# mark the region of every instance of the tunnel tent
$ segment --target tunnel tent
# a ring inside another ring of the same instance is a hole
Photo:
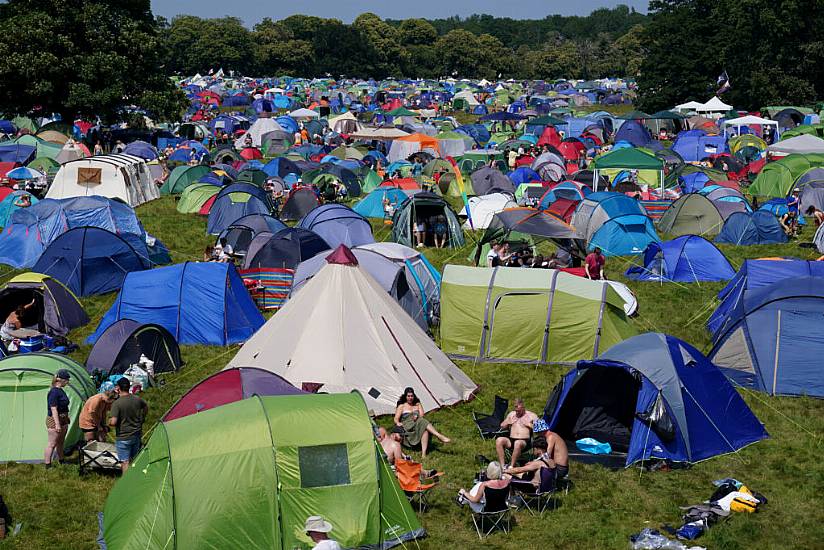
[[[122,374],[144,356],[153,362],[153,369],[155,374],[178,371],[182,364],[179,347],[173,336],[162,326],[150,323],[146,325],[130,319],[121,319],[107,328],[96,342],[90,353],[86,362],[86,370],[90,373],[98,371],[106,377],[116,374]]]
[[[764,427],[732,385],[726,379],[719,368],[692,346],[672,336],[659,333],[645,333],[620,342],[593,360],[580,361],[551,392],[543,415],[552,430],[568,441],[570,449],[575,449],[574,441],[588,437],[609,443],[614,453],[624,459],[627,467],[639,461],[654,460],[695,463],[720,455],[735,452],[748,445],[769,437]]]
[[[70,420],[63,450],[68,452],[83,439],[77,420],[84,402],[97,392],[92,381],[82,366],[66,356],[49,353],[24,353],[10,356],[0,360],[0,419],[0,462],[40,463],[44,461],[44,452],[47,442],[47,432],[44,426],[44,421],[47,398],[53,379],[59,370],[64,369],[70,372],[71,378],[65,390],[69,398],[69,416]]]
[[[101,196],[120,200],[130,206],[134,207],[160,197],[160,192],[155,184],[145,161],[139,157],[123,154],[114,154],[110,155],[101,155],[69,161],[63,164],[49,187],[46,198],[59,199],[86,196]]]
[[[59,336],[65,336],[73,329],[89,324],[90,319],[75,295],[62,284],[50,276],[32,272],[27,272],[11,278],[0,290],[0,315],[7,316],[18,306],[28,304],[34,299],[35,305],[31,318],[26,317],[22,325],[36,327],[39,332]]]
[[[177,548],[225,548],[227,539],[251,549],[290,550],[308,543],[303,527],[307,516],[320,514],[333,524],[330,536],[346,548],[391,548],[425,535],[375,439],[366,405],[360,394],[257,396],[158,424],[147,443],[130,468],[109,493],[102,518],[102,537],[109,548],[160,548],[167,545]],[[323,430],[307,430],[306,426],[323,426]]]
[[[446,228],[446,245],[451,248],[461,248],[465,243],[464,236],[458,218],[451,206],[442,198],[432,193],[422,192],[411,196],[398,207],[394,214],[391,241],[407,246],[414,246],[415,240],[415,224],[423,220],[427,227],[425,246],[434,246],[434,235],[432,228],[435,223],[443,223]]]

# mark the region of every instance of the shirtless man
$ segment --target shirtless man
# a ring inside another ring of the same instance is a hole
[[[379,426],[378,431],[378,440],[385,454],[390,465],[394,465],[396,460],[404,458],[401,447],[398,434],[388,434],[385,428]]]
[[[536,486],[540,485],[541,478],[540,472],[543,467],[554,471],[556,480],[566,477],[569,471],[568,462],[568,449],[563,439],[556,433],[548,431],[545,437],[536,437],[533,443],[533,454],[535,458],[522,467],[514,467],[507,470],[507,474],[515,476],[521,474],[524,481],[529,481]]]
[[[526,409],[522,398],[515,399],[515,409],[509,413],[501,424],[501,428],[509,428],[510,432],[508,437],[500,437],[496,439],[496,449],[499,463],[505,465],[505,449],[511,449],[511,460],[509,466],[514,467],[521,453],[527,450],[530,443],[533,424],[538,418],[536,414]]]

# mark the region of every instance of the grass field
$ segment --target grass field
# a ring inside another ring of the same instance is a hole
[[[468,486],[476,469],[474,455],[494,456],[493,444],[480,440],[471,419],[470,410],[491,411],[494,394],[524,397],[530,410],[541,411],[550,391],[566,369],[560,367],[461,363],[460,367],[482,387],[476,401],[426,415],[454,442],[434,449],[425,464],[446,472],[445,480],[433,494],[431,509],[420,516],[430,536],[406,547],[426,549],[472,547],[495,548],[562,548],[566,549],[627,548],[629,535],[645,527],[657,527],[663,523],[679,526],[679,506],[700,502],[712,494],[712,479],[735,477],[770,498],[769,506],[754,516],[736,515],[697,542],[711,549],[760,548],[824,548],[820,502],[824,487],[821,437],[824,432],[824,401],[806,398],[772,398],[746,390],[743,397],[769,430],[771,438],[731,455],[716,458],[683,470],[649,473],[634,467],[614,472],[599,466],[571,464],[574,490],[559,498],[556,509],[539,518],[518,511],[514,530],[510,535],[496,534],[479,545],[467,511],[452,504],[457,489]],[[0,490],[23,529],[18,537],[0,542],[0,549],[84,549],[96,547],[97,524],[96,513],[102,509],[109,489],[117,478],[95,475],[79,478],[76,465],[66,465],[47,471],[40,465],[1,464]],[[633,320],[640,330],[657,330],[678,336],[706,351],[710,340],[702,325],[712,310],[712,301],[721,284],[680,285],[628,282],[640,300],[640,314]],[[198,259],[208,241],[203,218],[177,214],[173,199],[167,197],[137,209],[146,229],[167,244],[175,262]],[[150,407],[150,426],[192,385],[227,364],[237,348],[183,346],[184,369],[163,379],[163,384],[144,393]],[[747,258],[770,256],[812,257],[811,251],[792,244],[779,247],[721,247],[736,268]],[[114,298],[113,294],[82,300],[93,322],[70,336],[80,343],[93,329]],[[445,263],[465,263],[471,244],[462,250],[427,250],[427,257],[440,269]],[[630,260],[609,260],[607,274],[619,281]],[[82,346],[72,357],[83,362],[90,351],[89,346]],[[377,240],[387,240],[388,228],[375,226]]]

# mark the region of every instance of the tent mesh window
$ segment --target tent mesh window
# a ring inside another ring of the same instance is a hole
[[[77,184],[86,185],[93,185],[100,184],[102,179],[102,169],[98,168],[78,168],[77,175]]]
[[[301,488],[325,487],[350,484],[348,452],[346,444],[331,444],[298,448],[300,474],[301,478]]]

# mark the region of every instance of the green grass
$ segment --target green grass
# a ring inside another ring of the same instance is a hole
[[[560,367],[461,363],[460,367],[482,387],[476,401],[430,413],[429,417],[454,443],[434,448],[425,465],[447,472],[431,499],[432,508],[420,517],[430,536],[408,548],[436,549],[449,547],[594,549],[599,548],[627,548],[628,536],[645,527],[657,527],[664,523],[679,526],[679,506],[700,502],[710,496],[714,479],[730,476],[742,480],[771,499],[766,509],[753,516],[736,515],[697,542],[712,549],[759,548],[822,548],[820,500],[824,485],[821,435],[824,431],[824,401],[806,398],[770,398],[754,392],[744,392],[744,398],[769,430],[771,438],[731,455],[715,458],[684,470],[651,473],[632,468],[614,472],[598,466],[571,464],[575,490],[560,498],[558,508],[537,519],[524,512],[516,513],[517,525],[511,535],[496,534],[479,545],[467,512],[451,503],[458,488],[468,486],[476,469],[474,455],[494,456],[493,444],[480,440],[471,419],[470,410],[491,411],[494,394],[524,397],[530,409],[540,412],[551,389],[566,370]],[[79,478],[75,464],[46,471],[41,465],[1,464],[0,489],[23,528],[21,536],[0,543],[0,549],[95,549],[96,513],[102,509],[109,489],[117,478],[93,474]],[[713,299],[721,284],[690,285],[627,282],[639,298],[640,314],[633,321],[639,329],[669,332],[706,350],[710,341],[703,325],[712,310]],[[198,259],[209,241],[202,218],[177,214],[172,199],[167,197],[137,209],[147,230],[168,244],[175,262]],[[162,377],[162,384],[145,392],[150,408],[150,426],[194,383],[222,368],[238,348],[183,346],[184,367],[179,373]],[[791,245],[767,247],[721,247],[736,268],[747,258],[770,256],[812,257],[810,250]],[[70,335],[77,342],[88,336],[114,299],[114,294],[82,300],[93,322]],[[440,270],[446,262],[464,264],[473,244],[471,238],[461,250],[427,250],[426,255]],[[607,275],[620,281],[630,260],[608,260]],[[376,239],[387,240],[390,228],[375,223]],[[84,345],[72,356],[82,362],[91,348]]]

